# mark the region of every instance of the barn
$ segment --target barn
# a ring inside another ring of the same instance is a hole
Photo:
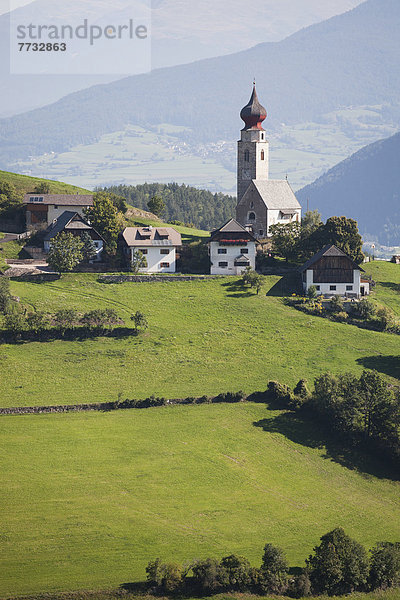
[[[303,289],[306,294],[311,286],[315,286],[318,295],[329,297],[336,295],[352,298],[358,298],[369,294],[369,282],[362,278],[363,269],[341,250],[333,245],[327,245],[318,252],[298,269],[302,277]]]

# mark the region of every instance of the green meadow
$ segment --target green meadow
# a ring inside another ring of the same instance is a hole
[[[165,560],[185,561],[208,556],[220,557],[233,552],[246,556],[257,566],[266,542],[277,544],[286,550],[291,566],[300,566],[324,533],[339,525],[368,548],[380,540],[400,540],[400,504],[399,483],[379,460],[347,451],[316,426],[300,420],[298,416],[268,409],[264,404],[175,406],[114,412],[15,416],[0,417],[2,468],[0,478],[0,508],[2,515],[0,597],[79,590],[114,590],[123,583],[144,580],[146,563],[158,556]],[[32,283],[12,280],[12,292],[33,310],[53,311],[66,306],[82,311],[104,307],[114,308],[128,325],[133,311],[140,310],[148,317],[149,329],[138,337],[102,337],[92,340],[21,343],[0,345],[1,406],[61,404],[114,400],[118,397],[143,398],[153,393],[171,398],[235,391],[264,390],[270,378],[293,385],[304,376],[311,382],[321,371],[361,373],[363,368],[376,368],[395,384],[400,378],[400,336],[366,330],[304,314],[283,304],[281,278],[271,276],[259,296],[239,286],[236,277],[193,282],[102,284],[94,274],[69,274],[54,282]],[[399,313],[400,266],[378,262],[365,266],[377,282],[374,298]],[[393,593],[369,595],[370,600],[398,600]]]
[[[301,566],[320,536],[336,526],[343,526],[348,533],[368,547],[380,540],[398,540],[400,533],[400,499],[398,483],[374,474],[379,466],[370,462],[357,469],[348,467],[339,447],[324,439],[316,427],[299,421],[294,415],[268,410],[262,403],[261,404],[169,406],[161,408],[100,413],[2,417],[1,422],[1,500],[3,552],[0,595],[17,595],[61,590],[114,588],[123,583],[144,580],[146,562],[158,556],[166,560],[184,561],[210,556],[221,557],[232,552],[247,556],[255,566],[259,564],[264,543],[271,542],[284,548],[292,566]]]
[[[191,282],[136,284],[132,283],[110,284],[99,283],[96,275],[72,274],[50,283],[12,282],[12,292],[34,310],[54,311],[64,307],[71,307],[83,312],[96,308],[113,308],[129,325],[131,313],[140,310],[148,317],[149,329],[141,336],[124,338],[104,337],[92,340],[21,343],[0,346],[1,379],[0,406],[12,406],[73,403],[116,400],[119,394],[131,398],[141,398],[154,394],[174,398],[240,390],[250,392],[265,389],[269,379],[275,379],[292,385],[305,376],[311,384],[314,377],[327,370],[337,373],[347,370],[360,374],[364,367],[376,368],[390,377],[400,378],[400,336],[359,329],[353,326],[306,315],[282,304],[279,277],[268,277],[266,286],[258,296],[251,291],[238,286],[235,278]],[[372,265],[373,269],[382,269],[382,276],[375,295],[378,300],[394,307],[398,304],[398,293],[393,287],[399,284],[400,267],[383,262],[384,267]]]

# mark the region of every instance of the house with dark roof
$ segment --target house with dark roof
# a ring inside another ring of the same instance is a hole
[[[182,245],[181,234],[173,228],[169,227],[129,227],[124,230],[122,234],[122,245],[123,251],[128,261],[132,262],[135,252],[140,251],[144,256],[146,260],[147,266],[141,269],[140,272],[161,273],[174,273],[176,270],[176,251]]]
[[[255,267],[256,247],[257,241],[251,232],[246,229],[235,220],[231,219],[220,228],[213,231],[209,241],[209,249],[211,265],[210,274],[221,275],[238,275],[242,274],[246,267],[251,267],[254,271]]]
[[[26,209],[26,224],[27,228],[45,226],[49,226],[66,211],[70,211],[84,216],[83,210],[93,206],[93,195],[67,194],[26,194],[24,197],[24,202]]]
[[[327,245],[318,252],[298,269],[302,277],[303,289],[306,294],[311,286],[316,286],[317,294],[327,297],[331,297],[337,295],[352,298],[358,298],[369,294],[369,282],[361,277],[364,270],[342,251],[333,245]]]
[[[60,233],[63,232],[71,233],[72,235],[81,237],[85,232],[89,235],[96,249],[96,257],[93,258],[91,262],[96,262],[101,260],[105,242],[104,238],[79,214],[73,211],[64,211],[48,228],[45,233],[43,240],[43,245],[45,253],[48,253],[51,247],[52,240]]]
[[[285,224],[301,221],[301,207],[287,179],[283,180],[273,180],[269,178],[269,143],[262,125],[267,115],[267,111],[259,102],[254,83],[253,90],[249,103],[242,110],[240,115],[245,124],[241,132],[241,138],[238,143],[237,182],[237,195],[236,218],[237,222],[250,231],[259,239],[268,237],[271,225],[278,224]]]

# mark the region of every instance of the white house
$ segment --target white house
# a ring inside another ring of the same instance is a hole
[[[132,261],[135,251],[141,251],[145,258],[148,266],[139,270],[142,272],[157,273],[174,273],[176,270],[176,249],[182,245],[181,236],[174,228],[168,227],[149,227],[128,227],[123,231],[122,236],[124,252],[128,260]]]
[[[352,298],[358,298],[369,294],[369,282],[362,278],[363,269],[358,265],[342,251],[333,245],[327,245],[306,262],[299,270],[302,276],[303,288],[306,294],[311,286],[316,286],[317,294],[329,297],[336,295]]]
[[[82,216],[84,216],[83,210],[93,206],[93,195],[65,194],[60,195],[50,194],[26,194],[24,197],[24,203],[26,207],[26,223],[27,227],[45,225],[50,225],[66,211],[77,213]]]
[[[48,228],[45,233],[43,240],[44,252],[48,253],[51,246],[52,239],[62,232],[72,233],[75,236],[81,236],[85,233],[88,233],[96,249],[96,255],[91,262],[96,262],[101,261],[103,251],[105,243],[104,239],[88,222],[84,220],[82,216],[76,212],[70,211],[64,211]]]
[[[254,84],[252,95],[249,102],[242,110],[240,115],[245,124],[241,132],[241,138],[238,143],[237,182],[237,193],[236,220],[244,227],[248,229],[258,238],[268,238],[272,224],[285,224],[301,221],[301,207],[287,179],[281,180],[274,180],[269,178],[269,143],[262,125],[267,115],[266,109],[260,104]]]
[[[212,232],[209,243],[209,247],[211,266],[210,274],[221,275],[238,275],[242,273],[246,267],[250,267],[255,270],[256,246],[257,241],[253,235],[236,221],[233,218],[220,228]]]

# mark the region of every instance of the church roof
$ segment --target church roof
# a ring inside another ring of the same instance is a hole
[[[252,180],[252,184],[259,194],[266,207],[271,210],[276,209],[284,211],[282,212],[292,209],[301,209],[301,206],[287,180]],[[245,198],[252,186],[249,187],[242,198]]]
[[[353,268],[360,271],[364,272],[364,270],[358,265],[347,255],[341,250],[332,244],[328,244],[320,250],[312,257],[301,266],[298,270],[299,272],[303,272],[309,269],[318,261],[323,257],[328,256],[332,257],[333,256],[345,257],[353,264]]]
[[[246,106],[242,110],[240,114],[242,120],[246,123],[244,129],[262,129],[262,123],[265,119],[267,115],[267,111],[259,102],[254,82],[252,94],[250,100]]]

